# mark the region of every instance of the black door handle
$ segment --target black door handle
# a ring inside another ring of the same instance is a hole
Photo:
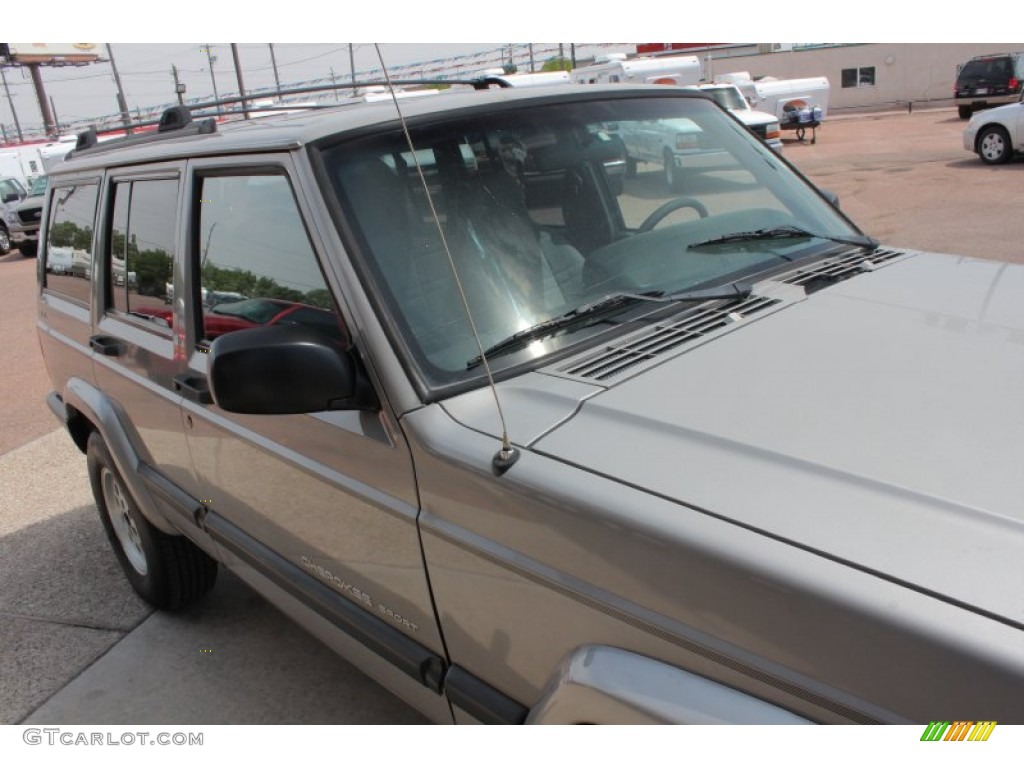
[[[174,377],[173,382],[175,391],[184,397],[194,402],[205,405],[213,404],[213,399],[205,376],[186,373]]]
[[[101,355],[115,357],[121,354],[123,350],[121,342],[117,339],[112,337],[98,335],[89,338],[90,347]]]

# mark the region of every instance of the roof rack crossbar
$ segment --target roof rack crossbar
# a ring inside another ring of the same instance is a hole
[[[193,135],[211,134],[216,132],[217,124],[213,117],[194,122],[189,107],[176,106],[166,109],[157,123],[157,130],[153,132],[134,134],[100,143],[94,126],[79,134],[75,147],[66,155],[68,159],[124,147]],[[133,128],[140,127],[144,124],[134,124]],[[154,125],[151,121],[145,125]]]

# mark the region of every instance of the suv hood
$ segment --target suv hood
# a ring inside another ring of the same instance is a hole
[[[509,383],[514,394],[506,405],[514,441],[517,422],[526,427],[532,450],[894,580],[1021,626],[1024,622],[1024,305],[1024,266],[920,253],[793,301],[665,358],[638,373],[608,385],[563,379],[553,367]],[[493,433],[494,415],[457,400],[445,406],[456,419]]]

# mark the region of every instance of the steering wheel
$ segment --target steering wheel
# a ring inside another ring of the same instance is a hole
[[[690,197],[679,197],[668,201],[651,213],[638,228],[637,232],[647,232],[651,230],[669,214],[681,208],[691,208],[696,211],[701,218],[706,218],[709,214],[707,208],[697,199]]]

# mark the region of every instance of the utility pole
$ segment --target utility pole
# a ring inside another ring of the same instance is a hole
[[[356,76],[354,64],[354,54],[353,43],[348,43],[350,63],[350,69],[352,86],[352,97],[356,96],[355,81],[356,83]]]
[[[23,137],[20,125],[15,108],[6,79],[4,68],[0,67],[0,78],[2,81],[11,110],[15,126],[19,141],[23,141]]]
[[[338,92],[337,88],[337,84],[334,70],[332,65],[330,69],[330,77],[332,82],[334,97],[336,102],[340,101],[339,100]]]
[[[126,133],[131,134],[132,132],[129,113],[121,82],[110,44],[108,43],[106,47],[117,89],[117,99],[119,108]]]
[[[52,95],[49,99],[54,120],[54,126],[58,135],[60,130],[59,127],[60,122]]]
[[[36,63],[31,63],[24,65],[28,68],[35,88],[37,99],[47,135],[54,135],[56,132],[56,128],[42,79],[40,69],[40,64]]]
[[[245,91],[237,44],[231,43],[231,47],[239,90],[239,95],[243,98],[242,105],[244,118],[248,120],[250,116],[248,109],[248,104],[245,98]]]
[[[206,48],[205,48],[208,58],[211,80],[213,88],[215,101],[219,102],[219,95],[217,89],[214,71],[214,63],[217,59],[212,54],[210,44],[206,44]],[[222,114],[221,106],[218,102],[216,109],[218,114]]]
[[[268,43],[274,73],[276,88],[279,93],[281,88],[275,54],[274,51],[274,46],[271,42],[269,45]]]
[[[571,56],[571,61],[572,69],[576,69],[577,64],[576,59],[575,43],[570,44]]]
[[[535,73],[535,64],[533,46],[531,42],[529,45],[530,73]]]
[[[175,84],[175,91],[179,105],[183,105],[184,101],[183,96],[185,92],[185,85],[179,81],[178,72],[176,65],[172,65],[172,73]]]

